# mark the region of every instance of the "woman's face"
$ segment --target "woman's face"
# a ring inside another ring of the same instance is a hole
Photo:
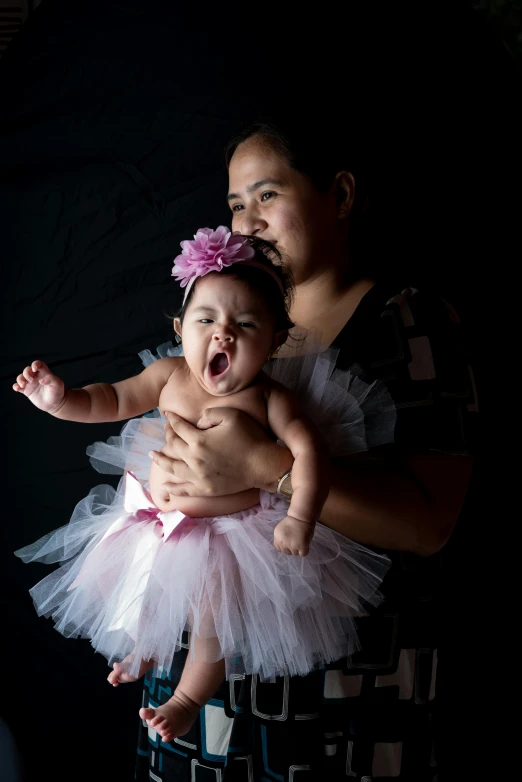
[[[254,137],[240,144],[232,157],[229,168],[229,204],[232,211],[232,229],[242,234],[253,235],[273,243],[291,267],[297,284],[310,280],[335,260],[332,256],[338,221],[334,190],[323,193],[318,191],[307,176],[291,168],[285,158]]]

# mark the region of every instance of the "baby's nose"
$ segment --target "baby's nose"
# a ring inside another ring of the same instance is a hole
[[[215,332],[213,336],[213,340],[218,342],[223,341],[229,342],[233,341],[234,337],[233,331],[229,328],[224,327],[222,328],[218,328]]]

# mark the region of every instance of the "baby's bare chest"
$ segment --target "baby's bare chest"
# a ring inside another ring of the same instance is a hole
[[[261,385],[251,386],[237,393],[224,396],[213,396],[201,389],[192,387],[188,388],[182,388],[178,385],[167,383],[160,396],[159,405],[161,412],[169,411],[173,412],[195,425],[202,415],[205,409],[216,407],[227,407],[240,410],[250,416],[265,428],[268,428],[267,411],[265,393]]]

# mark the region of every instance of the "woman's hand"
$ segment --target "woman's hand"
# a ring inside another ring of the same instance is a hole
[[[291,468],[293,461],[292,454],[288,449],[277,444],[250,416],[235,408],[207,408],[195,427],[176,414],[167,412],[166,445],[159,451],[152,451],[151,456],[156,464],[173,477],[163,485],[170,494],[177,496],[221,496],[255,488],[276,491],[278,478]]]

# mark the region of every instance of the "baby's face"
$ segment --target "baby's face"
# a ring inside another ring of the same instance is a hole
[[[240,391],[253,381],[276,346],[275,333],[275,318],[262,299],[249,284],[232,276],[222,276],[217,273],[210,273],[200,279],[184,317],[181,333],[184,355],[190,369],[204,388],[213,396],[225,396]]]

